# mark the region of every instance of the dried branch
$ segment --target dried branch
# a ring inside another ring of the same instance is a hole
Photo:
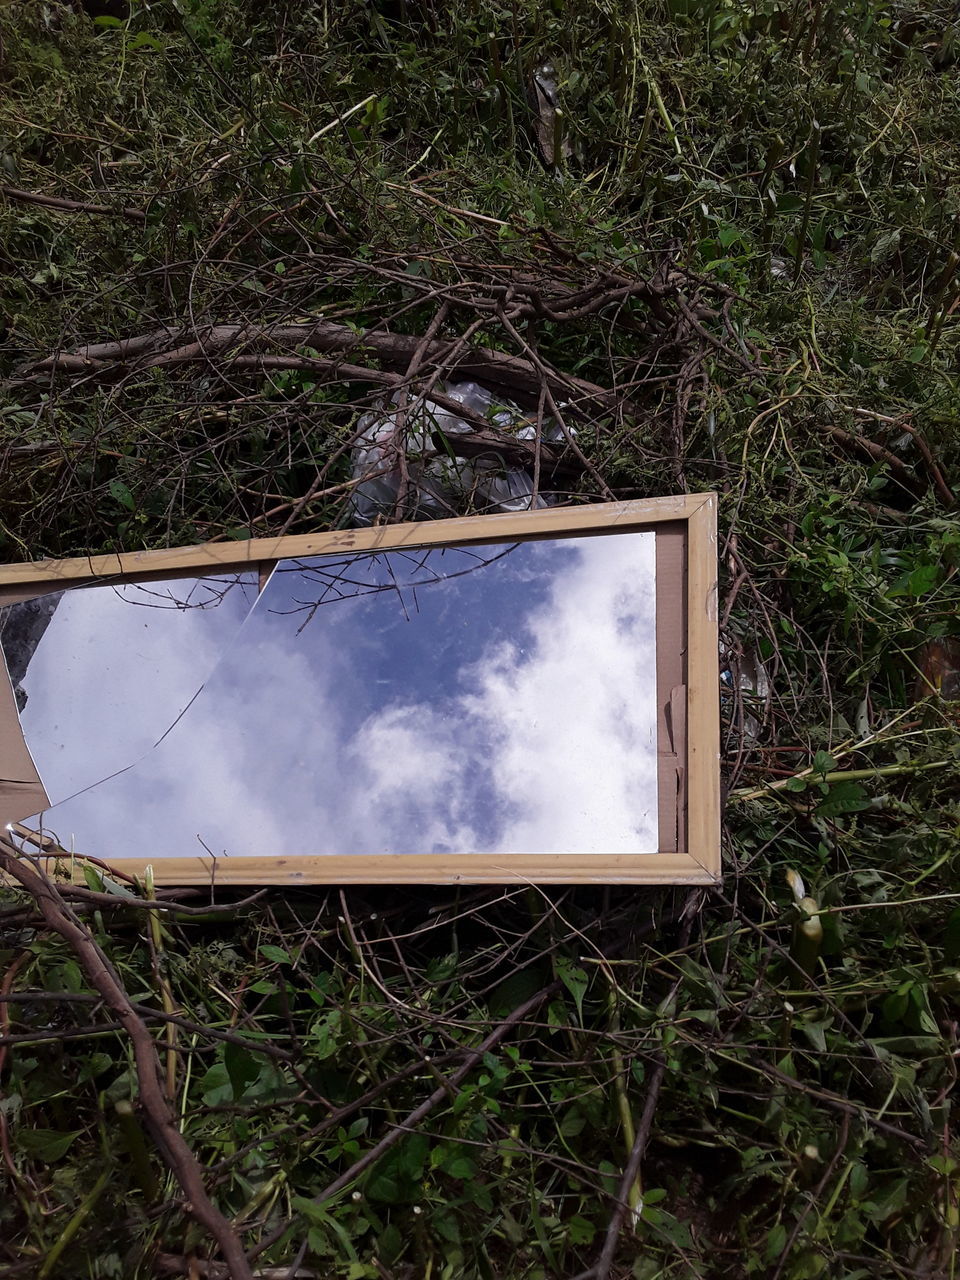
[[[72,352],[58,351],[23,370],[23,380],[50,373],[84,374],[107,380],[122,372],[154,368],[167,368],[188,363],[221,361],[225,365],[242,368],[237,359],[285,348],[298,359],[297,348],[309,347],[324,353],[373,355],[389,370],[407,370],[421,347],[421,338],[372,328],[359,334],[344,325],[322,320],[310,323],[288,324],[218,324],[194,330],[187,327],[167,328],[111,343],[88,344]],[[453,344],[439,339],[429,343],[421,354],[421,366],[486,382],[503,392],[526,399],[536,398],[540,382],[537,368],[529,361],[483,347],[466,348],[452,356]],[[591,405],[610,412],[617,406],[617,395],[593,383],[549,370],[547,376],[548,384],[582,410]],[[295,366],[264,363],[255,367],[339,368],[341,380],[394,382],[375,369],[346,364],[328,366],[311,361]]]
[[[913,437],[914,441],[928,471],[939,499],[949,510],[957,507],[957,497],[946,480],[940,467],[934,458],[929,445],[921,432],[916,428],[905,422],[901,421],[898,425]]]
[[[194,1280],[198,1277],[203,1277],[207,1280],[229,1280],[225,1269],[220,1265],[190,1256],[179,1256],[166,1253],[157,1254],[153,1265],[159,1274],[173,1276],[180,1275],[187,1276]],[[288,1266],[274,1266],[257,1269],[254,1273],[254,1280],[317,1280],[319,1273],[312,1269],[299,1267],[292,1271]]]
[[[147,214],[144,210],[131,207],[117,207],[73,200],[29,191],[6,185],[0,183],[0,195],[22,203],[30,203],[67,212],[74,212],[108,216],[121,216],[133,221],[146,222]]]
[[[826,424],[825,429],[836,441],[852,452],[861,454],[873,461],[883,463],[897,482],[914,497],[918,497],[923,490],[923,484],[909,467],[899,458],[889,450],[868,438],[851,433],[835,424]]]

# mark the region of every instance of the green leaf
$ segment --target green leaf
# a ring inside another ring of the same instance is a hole
[[[457,1218],[453,1213],[439,1211],[435,1205],[431,1210],[430,1225],[433,1231],[444,1240],[455,1245],[460,1243],[461,1237]],[[479,1196],[475,1202],[479,1204]]]
[[[108,1070],[113,1066],[113,1059],[109,1054],[95,1052],[86,1060],[80,1073],[79,1080],[84,1081],[94,1079]]]
[[[369,1126],[369,1117],[364,1116],[359,1118],[352,1123],[346,1131],[345,1136],[349,1139],[353,1139],[363,1135]]]
[[[84,985],[82,972],[76,960],[68,959],[59,968],[59,977],[64,991],[76,994],[82,991]]]
[[[444,1162],[443,1171],[453,1178],[464,1180],[474,1178],[477,1172],[477,1164],[466,1155],[460,1154]]]
[[[338,1050],[342,1018],[340,1009],[334,1009],[316,1020],[310,1029],[310,1043],[313,1056],[321,1060],[331,1057]]]
[[[817,807],[816,812],[820,817],[833,817],[841,814],[862,811],[870,808],[870,800],[861,783],[851,780],[845,780],[831,785],[827,795]]]
[[[776,208],[778,213],[783,214],[794,214],[800,211],[803,207],[803,201],[800,196],[790,193],[780,195],[777,201]]]
[[[620,1171],[618,1167],[608,1160],[601,1160],[598,1165],[598,1172],[600,1173],[604,1188],[607,1193],[612,1195],[616,1193],[619,1183]]]
[[[869,1176],[865,1166],[859,1162],[854,1162],[851,1168],[850,1183],[849,1183],[851,1194],[858,1199],[862,1197],[866,1190],[869,1184]]]
[[[207,1105],[217,1105],[231,1101],[234,1096],[234,1089],[226,1066],[222,1061],[213,1064],[202,1077],[200,1081],[201,1096]]]
[[[883,1018],[890,1023],[898,1023],[904,1018],[908,1007],[909,983],[886,995],[882,1005]]]
[[[917,1030],[932,1036],[938,1034],[938,1028],[929,1005],[929,996],[926,987],[916,983],[910,990],[909,997],[913,1022]]]
[[[823,1274],[827,1266],[826,1259],[818,1253],[808,1251],[801,1254],[799,1258],[791,1264],[790,1280],[814,1280]]]
[[[560,1132],[565,1137],[574,1137],[581,1133],[586,1124],[586,1118],[582,1112],[573,1107],[564,1117],[560,1126]]]
[[[241,1046],[227,1042],[224,1046],[223,1059],[233,1092],[233,1097],[235,1101],[242,1097],[248,1085],[257,1079],[260,1073],[260,1066],[252,1054]]]
[[[596,1226],[581,1215],[575,1215],[565,1223],[567,1237],[573,1245],[590,1245],[596,1236]]]
[[[377,1161],[367,1178],[365,1189],[371,1199],[390,1204],[409,1203],[420,1195],[420,1185],[429,1151],[430,1142],[425,1134],[413,1134],[404,1139]]]
[[[878,1049],[885,1052],[895,1054],[901,1057],[912,1056],[922,1058],[930,1058],[940,1053],[942,1048],[939,1035],[902,1035],[872,1038],[871,1043]]]
[[[892,597],[904,596],[919,597],[929,592],[937,585],[941,570],[937,564],[920,564],[909,573],[901,576],[894,584],[888,594]]]
[[[320,1225],[326,1225],[329,1215],[323,1207],[307,1197],[295,1196],[292,1201],[292,1207],[299,1212],[308,1223]]]
[[[880,234],[877,238],[871,250],[870,257],[872,263],[877,264],[889,257],[899,248],[901,233],[899,227]]]
[[[104,892],[104,882],[102,874],[95,868],[84,862],[82,869],[84,878],[87,888],[94,892]]]
[[[488,1005],[491,1015],[498,1018],[505,1017],[540,990],[544,984],[544,972],[538,964],[512,974],[496,987],[489,997]]]
[[[389,1223],[380,1234],[378,1240],[378,1254],[381,1261],[388,1267],[392,1266],[399,1258],[404,1248],[404,1237],[395,1223]]]
[[[765,1258],[767,1262],[771,1262],[779,1257],[782,1253],[787,1241],[787,1229],[782,1223],[776,1225],[768,1232],[765,1249]]]
[[[907,1201],[909,1193],[909,1181],[907,1177],[898,1179],[882,1191],[878,1191],[873,1194],[870,1201],[863,1204],[863,1212],[875,1223],[882,1223],[903,1209]]]
[[[160,52],[164,52],[165,46],[162,42],[152,35],[145,32],[140,32],[130,42],[128,47],[132,50],[137,50],[143,48],[149,48]]]
[[[115,478],[108,484],[108,490],[111,496],[121,505],[132,512],[135,508],[135,501],[129,487],[121,480]]]
[[[321,1233],[317,1242],[322,1244],[324,1235],[333,1234],[338,1238],[349,1259],[354,1263],[359,1259],[350,1237],[341,1223],[320,1205],[306,1197],[298,1196],[293,1199],[293,1206]]]
[[[803,1021],[799,1023],[799,1027],[814,1049],[823,1054],[827,1051],[825,1032],[832,1024],[832,1017],[822,1021],[817,1020]]]
[[[291,163],[289,175],[289,189],[291,193],[298,193],[309,190],[312,185],[312,177],[310,167],[302,157],[297,157]]]
[[[262,944],[258,949],[260,955],[269,960],[275,963],[292,963],[291,957],[287,951],[274,945],[268,944]]]
[[[55,1162],[64,1156],[72,1144],[83,1131],[63,1132],[51,1129],[20,1129],[17,1134],[17,1145],[27,1156],[48,1163]]]
[[[558,955],[556,959],[557,974],[574,999],[579,1021],[583,1021],[583,1003],[584,995],[589,985],[589,978],[584,969],[571,961],[568,957]]]

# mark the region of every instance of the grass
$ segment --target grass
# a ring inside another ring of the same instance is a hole
[[[346,1277],[569,1277],[597,1267],[632,1140],[655,1101],[631,1219],[609,1267],[610,1277],[952,1276],[959,1216],[952,1112],[960,989],[958,719],[948,694],[958,660],[957,386],[960,123],[955,8],[948,4],[671,3],[274,6],[203,2],[139,4],[120,17],[31,2],[1,6],[0,198],[0,444],[6,465],[0,528],[6,560],[326,527],[344,519],[350,443],[369,389],[303,371],[244,367],[235,348],[215,362],[59,376],[30,372],[51,353],[176,325],[324,318],[414,336],[435,320],[451,342],[476,319],[475,342],[518,356],[531,341],[550,369],[627,391],[623,410],[585,414],[569,501],[713,488],[721,492],[726,879],[718,892],[585,890],[271,895],[212,919],[75,904],[136,1003],[182,1020],[152,1019],[173,1106],[213,1198],[261,1265]],[[72,954],[11,889],[3,900],[3,1153],[0,1274],[97,1277],[187,1274],[212,1253],[143,1121],[130,1052]],[[705,308],[702,336],[673,310],[662,322],[639,296],[562,324],[541,315],[509,330],[494,305],[508,283],[577,289],[598,276],[635,281],[675,268]],[[551,167],[539,152],[526,86],[545,58],[556,65],[568,158]],[[354,1177],[350,1170],[468,1062],[424,1118]],[[539,992],[543,1001],[475,1063],[470,1051]],[[37,204],[9,190],[107,207],[107,214]],[[814,913],[823,933],[812,949],[796,940]]]

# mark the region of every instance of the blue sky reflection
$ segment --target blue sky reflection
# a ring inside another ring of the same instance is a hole
[[[494,546],[395,552],[281,562],[240,632],[191,706],[161,744],[134,768],[48,811],[43,822],[65,846],[106,858],[223,855],[564,852],[589,854],[654,852],[657,847],[655,620],[655,534],[633,533]]]

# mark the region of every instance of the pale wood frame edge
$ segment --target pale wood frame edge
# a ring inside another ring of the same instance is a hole
[[[61,582],[66,586],[99,579],[190,571],[236,571],[279,559],[456,542],[476,543],[683,521],[687,521],[687,832],[691,852],[620,855],[519,854],[502,868],[488,855],[403,855],[335,857],[162,858],[152,862],[156,883],[171,885],[399,883],[537,883],[714,884],[720,879],[719,714],[716,527],[717,495],[703,493],[629,502],[378,527],[106,556],[0,566],[0,584],[24,588]],[[129,858],[112,863],[121,873],[141,875],[149,859]]]
[[[687,841],[690,849],[695,849],[706,873],[714,881],[719,880],[721,871],[720,794],[720,725],[717,548],[717,497],[710,493],[689,515],[687,547],[687,771],[688,785],[687,808]]]
[[[509,540],[514,537],[543,536],[690,519],[711,495],[698,494],[616,503],[596,504],[579,507],[557,507],[515,514],[482,516],[328,531],[320,533],[204,544],[170,549],[32,562],[0,566],[0,585],[22,588],[54,584],[75,585],[100,579],[186,572],[197,568],[206,571],[243,571],[271,561],[329,553],[395,549],[453,542],[465,544]]]
[[[517,855],[504,866],[488,855],[412,855],[354,856],[346,857],[330,856],[250,857],[214,860],[209,858],[164,858],[152,862],[155,883],[167,886],[295,885],[398,884],[716,884],[718,879],[701,860],[686,853],[657,853],[630,855],[579,855],[557,854]],[[142,876],[148,859],[120,859],[109,864],[127,875]],[[58,861],[61,869],[82,882],[79,866],[71,871],[67,854]],[[55,860],[44,859],[49,871]]]

